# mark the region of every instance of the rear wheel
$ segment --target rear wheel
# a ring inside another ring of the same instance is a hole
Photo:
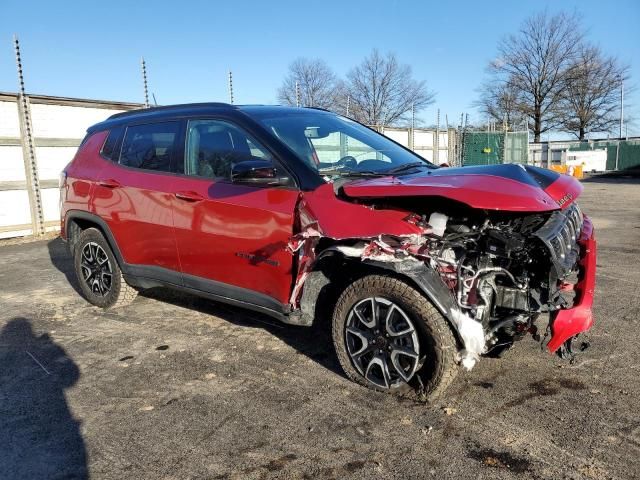
[[[349,378],[372,389],[393,393],[405,394],[417,390],[433,400],[440,395],[457,375],[455,339],[445,319],[423,295],[411,286],[396,278],[377,275],[370,275],[353,282],[340,296],[334,312],[332,333],[334,346],[341,366]]]
[[[90,228],[83,231],[79,236],[74,247],[74,267],[84,297],[92,304],[104,308],[119,307],[131,303],[137,295],[137,291],[125,282],[122,272],[108,243],[100,231],[94,228]]]

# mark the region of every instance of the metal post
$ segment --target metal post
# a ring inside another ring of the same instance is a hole
[[[445,114],[445,120],[446,132],[447,138],[446,136],[447,142],[447,164],[451,164],[451,149],[450,134],[448,118],[448,114]]]
[[[34,139],[33,136],[29,100],[25,93],[24,77],[23,73],[19,41],[16,35],[14,35],[14,41],[19,87],[18,106],[20,125],[21,140],[28,196],[29,200],[33,235],[41,235],[45,233],[44,218],[44,213],[43,209]]]
[[[230,103],[233,104],[234,102],[233,85],[232,72],[233,71],[229,70],[228,75],[228,83],[229,95]]]
[[[296,107],[300,107],[300,92],[299,83],[300,82],[296,81],[295,86],[295,95]]]
[[[412,102],[412,117],[411,124],[412,122],[411,129],[411,140],[412,148],[414,151],[417,147],[416,140],[416,135],[415,135],[417,127],[416,124],[416,114],[414,105]]]
[[[149,108],[150,107],[149,102],[148,87],[147,76],[146,64],[144,58],[145,57],[141,57],[141,65],[143,81],[144,97],[144,102],[145,108]]]
[[[622,77],[621,79],[621,89],[620,110],[620,125],[619,138],[622,138],[623,134],[624,112],[624,83]]]
[[[437,165],[439,161],[439,138],[440,116],[440,109],[437,109],[436,135],[434,145],[434,163]]]

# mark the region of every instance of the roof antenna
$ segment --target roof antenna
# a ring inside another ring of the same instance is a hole
[[[141,66],[143,79],[144,95],[145,102],[144,103],[145,108],[150,108],[149,101],[148,88],[147,77],[146,64],[144,58],[145,57],[141,57]]]
[[[229,93],[230,103],[232,104],[234,103],[233,86],[232,72],[233,71],[229,70],[228,75],[228,83]]]

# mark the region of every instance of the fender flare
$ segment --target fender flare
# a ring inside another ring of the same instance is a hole
[[[90,222],[96,224],[101,230],[110,246],[112,251],[124,273],[127,265],[122,255],[117,242],[108,225],[100,216],[81,210],[70,210],[66,213],[65,220],[65,226],[64,237],[69,239],[69,223],[77,219]]]
[[[458,341],[463,344],[456,315],[459,310],[455,299],[437,272],[420,261],[394,262],[383,262],[372,260],[360,260],[352,259],[363,266],[392,273],[400,279],[409,280],[410,284],[418,289],[436,308],[446,319]],[[309,274],[303,288],[300,303],[301,318],[296,323],[300,325],[310,326],[314,320],[315,303],[319,296],[320,290],[332,281],[318,268],[321,260],[333,255],[339,255],[343,258],[348,258],[330,247],[324,250],[317,258],[313,269]]]
[[[406,277],[417,287],[447,320],[458,337],[459,335],[458,328],[454,319],[452,312],[458,310],[456,302],[451,292],[436,271],[420,262],[385,262],[366,260],[362,264],[369,264],[382,269],[390,271],[401,277]]]

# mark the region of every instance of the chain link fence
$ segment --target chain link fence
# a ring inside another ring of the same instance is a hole
[[[462,133],[461,138],[462,165],[492,165],[506,163],[520,163],[527,164],[529,159],[528,138],[528,132],[491,132],[467,131]]]

